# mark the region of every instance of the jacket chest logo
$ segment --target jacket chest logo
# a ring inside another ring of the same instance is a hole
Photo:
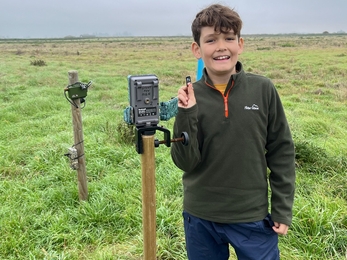
[[[246,106],[248,105],[244,106],[244,110],[259,110],[259,109],[258,105],[254,104],[251,106]]]

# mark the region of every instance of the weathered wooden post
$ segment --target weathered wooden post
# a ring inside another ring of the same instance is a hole
[[[142,213],[143,217],[142,224],[143,222],[144,256],[145,260],[156,260],[156,206],[155,183],[155,163],[154,140],[154,135],[142,135],[143,149],[143,153],[141,154],[142,174]]]
[[[84,151],[84,143],[83,134],[82,119],[81,108],[80,104],[81,104],[80,98],[75,98],[71,104],[72,116],[73,127],[74,137],[74,146],[77,151],[78,164],[77,171],[78,186],[79,194],[79,199],[84,201],[88,199],[87,177],[86,174],[86,165]],[[69,84],[72,85],[79,82],[78,77],[78,71],[69,71],[68,74],[69,80]]]

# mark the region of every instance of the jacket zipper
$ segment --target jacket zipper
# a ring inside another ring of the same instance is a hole
[[[228,97],[230,92],[234,85],[234,81],[233,79],[232,84],[227,93],[226,96],[221,92],[212,86],[206,81],[205,82],[206,85],[213,89],[214,89],[220,93],[221,93],[222,96],[224,101],[224,108],[225,116],[227,119],[229,115],[228,104]]]

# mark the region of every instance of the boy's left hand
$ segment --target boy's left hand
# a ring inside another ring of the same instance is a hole
[[[289,228],[290,227],[285,224],[279,223],[278,222],[274,222],[274,226],[272,227],[274,231],[278,234],[285,235],[287,234]]]

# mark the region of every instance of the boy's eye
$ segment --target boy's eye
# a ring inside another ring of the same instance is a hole
[[[214,41],[214,39],[208,39],[207,38],[206,43],[210,43]]]
[[[227,37],[226,39],[227,41],[231,41],[235,40],[235,37]]]

